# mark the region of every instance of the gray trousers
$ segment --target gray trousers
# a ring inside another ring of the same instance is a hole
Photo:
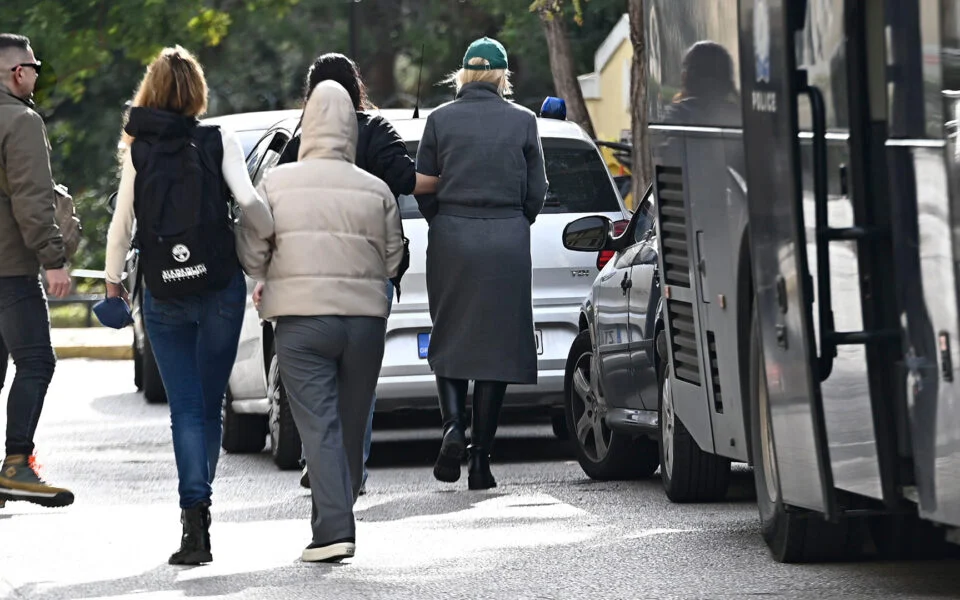
[[[355,537],[353,506],[359,494],[363,476],[364,434],[383,358],[385,339],[386,319],[373,317],[316,316],[312,317],[282,317],[277,320],[276,337],[280,371],[290,402],[292,413],[303,442],[313,501],[313,543],[322,544]]]

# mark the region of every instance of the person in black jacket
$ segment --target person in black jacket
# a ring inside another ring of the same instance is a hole
[[[377,108],[368,100],[366,89],[357,66],[350,58],[338,53],[328,53],[317,58],[307,73],[305,96],[321,82],[327,80],[336,81],[348,91],[356,110],[359,128],[356,161],[358,167],[379,178],[386,183],[395,197],[428,191],[417,186],[418,179],[413,158],[409,155],[406,145],[393,126],[382,116],[369,112]],[[286,147],[280,160],[280,164],[296,161],[299,152],[300,138],[298,134]],[[364,463],[368,460],[370,450],[374,407],[372,403],[365,436]],[[391,305],[395,289],[390,281],[385,281],[385,292]],[[309,487],[309,479],[305,466],[300,480],[303,487]],[[367,472],[364,466],[362,493],[364,493]]]
[[[356,109],[359,128],[356,165],[384,181],[396,197],[414,193],[417,177],[413,158],[409,155],[406,145],[393,126],[381,116],[370,112],[376,109],[367,96],[366,89],[357,66],[350,58],[338,53],[329,53],[318,57],[308,71],[306,85],[305,98],[318,83],[330,79],[342,85],[349,93]],[[296,161],[301,140],[298,134],[285,149],[279,164]]]

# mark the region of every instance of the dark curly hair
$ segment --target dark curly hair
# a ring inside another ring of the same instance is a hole
[[[366,88],[356,64],[345,55],[337,53],[327,53],[318,57],[308,71],[306,79],[306,88],[304,92],[304,99],[308,98],[312,90],[322,81],[333,80],[345,88],[349,94],[356,110],[361,111],[375,108],[367,96]]]

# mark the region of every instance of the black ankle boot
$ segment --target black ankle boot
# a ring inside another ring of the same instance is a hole
[[[457,380],[438,377],[437,382],[440,409],[443,420],[443,438],[439,454],[434,467],[434,477],[438,480],[444,482],[456,482],[461,477],[461,463],[466,447],[466,439],[464,431],[465,404],[468,382],[464,380]]]
[[[482,490],[496,487],[496,482],[490,470],[489,458],[498,423],[500,411],[507,386],[505,383],[480,381],[475,382],[473,402],[472,406],[473,418],[471,434],[471,443],[468,448],[469,454],[469,463],[468,486],[470,490]]]
[[[188,509],[182,510],[181,519],[183,529],[180,549],[169,558],[169,565],[197,565],[212,562],[211,546],[209,531],[211,520],[208,506],[201,504]]]
[[[468,447],[469,455],[468,488],[471,490],[483,490],[493,488],[497,486],[495,479],[490,469],[489,455],[484,448],[479,448],[473,445]]]

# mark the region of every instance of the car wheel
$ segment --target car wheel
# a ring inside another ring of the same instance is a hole
[[[137,390],[142,392],[143,388],[143,359],[135,339],[132,344],[132,352],[134,367],[134,383]]]
[[[589,331],[583,331],[576,337],[570,352],[566,367],[564,393],[567,426],[572,435],[575,452],[580,466],[590,478],[598,480],[617,480],[649,477],[656,471],[658,460],[656,444],[648,439],[610,430],[605,421],[605,410],[593,383],[593,351]]]
[[[246,414],[236,413],[233,409],[232,398],[228,388],[224,399],[222,447],[226,452],[239,454],[248,453],[257,453],[263,450],[265,446],[268,429],[267,417],[259,414]]]
[[[672,368],[668,359],[662,359],[659,376],[659,411],[661,479],[667,496],[673,503],[719,501],[726,496],[730,478],[730,460],[701,450],[676,413],[673,399],[671,378]]]
[[[142,372],[143,390],[144,396],[147,402],[153,404],[159,404],[167,402],[167,397],[160,373],[153,353],[151,344],[148,336],[144,336],[144,340],[142,360]]]
[[[754,310],[751,332],[750,361],[751,433],[755,485],[762,535],[775,559],[785,563],[826,561],[857,557],[862,549],[862,539],[859,528],[850,519],[843,519],[838,523],[829,523],[819,515],[797,510],[788,510],[781,497],[779,476],[761,344],[758,315]]]
[[[295,424],[288,399],[279,370],[279,362],[274,346],[272,350],[268,375],[268,388],[269,410],[268,422],[272,456],[275,463],[280,470],[293,470],[299,468],[302,451],[301,439]]]
[[[565,441],[570,438],[565,411],[555,411],[551,413],[551,424],[554,435],[557,439]]]

